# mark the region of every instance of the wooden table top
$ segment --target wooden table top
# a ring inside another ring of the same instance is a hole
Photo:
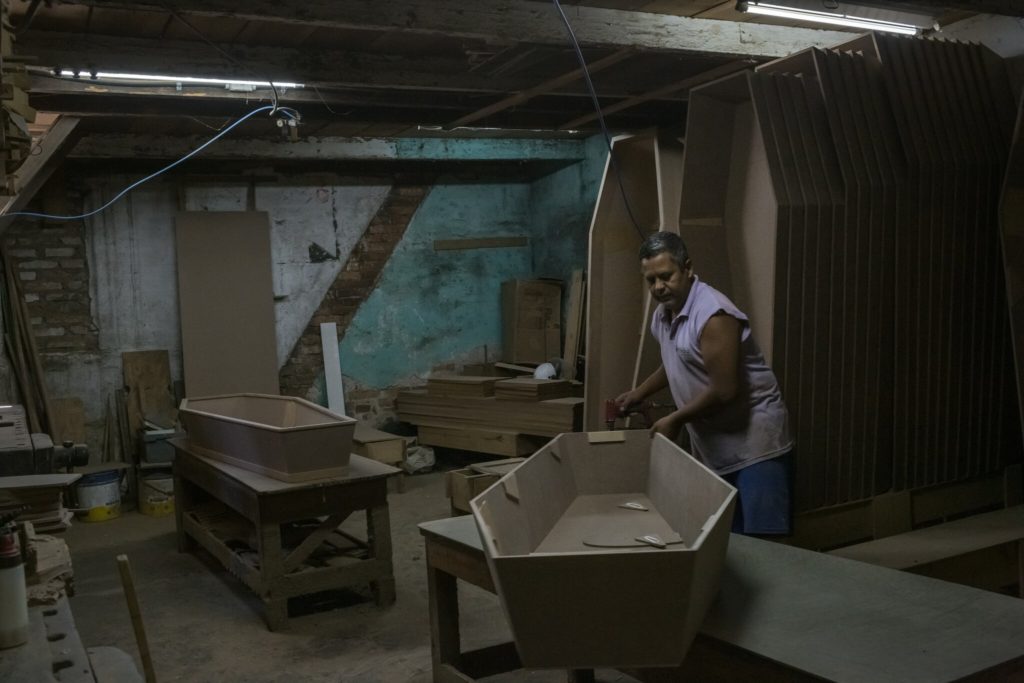
[[[399,469],[356,454],[351,454],[347,474],[343,476],[291,483],[279,480],[202,455],[190,449],[188,440],[184,437],[168,440],[180,452],[184,452],[205,464],[225,474],[258,494],[269,494],[282,493],[340,485],[349,485],[364,481],[389,477],[401,473]]]
[[[1024,600],[964,586],[735,534],[731,536],[720,591],[701,629],[702,634],[828,680],[874,683],[881,681],[919,682],[951,681],[1013,662],[1024,663]],[[420,524],[423,536],[461,545],[473,553],[484,553],[477,529],[471,515]]]

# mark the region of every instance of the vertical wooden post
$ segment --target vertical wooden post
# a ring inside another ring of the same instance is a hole
[[[156,683],[156,677],[148,646],[148,642],[143,624],[132,573],[127,555],[121,554],[116,558],[134,632],[143,666],[146,683]]]

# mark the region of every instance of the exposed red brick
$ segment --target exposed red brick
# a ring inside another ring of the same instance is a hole
[[[302,397],[307,395],[322,371],[319,323],[324,322],[337,322],[340,339],[362,302],[372,293],[395,247],[401,240],[413,216],[430,189],[430,185],[398,181],[394,185],[349,256],[345,264],[324,296],[318,308],[290,354],[279,375],[282,394]]]

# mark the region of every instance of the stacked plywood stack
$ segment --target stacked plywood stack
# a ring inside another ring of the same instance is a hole
[[[422,391],[403,391],[398,394],[398,415],[401,420],[415,424],[426,424],[483,429],[514,430],[524,434],[551,436],[564,432],[578,431],[581,423],[582,398],[564,398],[531,402],[513,401],[503,401],[494,397],[482,398],[458,398],[436,397]]]
[[[832,50],[809,50],[691,91],[680,227],[699,275],[731,297],[750,316],[753,329],[781,383],[797,438],[796,504],[805,511],[869,498],[889,489],[905,491],[997,472],[1021,458],[1021,439],[995,209],[1009,141],[1013,111],[1001,63],[983,47],[945,41],[867,36]]]
[[[502,378],[490,376],[478,376],[438,375],[429,378],[427,384],[427,390],[430,396],[439,397],[461,398],[474,397],[488,397],[494,395],[495,383]]]
[[[408,391],[399,393],[397,404],[399,419],[418,426],[418,437],[421,444],[510,456],[529,455],[549,437],[565,432],[577,431],[581,428],[583,399],[568,397],[573,389],[572,383],[564,380],[539,380],[531,378],[504,379],[490,376],[435,376],[428,380],[427,391]]]
[[[509,401],[537,401],[569,397],[572,391],[572,385],[568,380],[558,379],[538,379],[529,377],[500,380],[494,384],[494,394],[497,399]]]

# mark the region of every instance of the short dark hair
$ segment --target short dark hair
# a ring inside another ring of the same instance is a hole
[[[689,258],[688,251],[684,242],[678,234],[664,231],[651,234],[644,240],[639,250],[639,260],[643,260],[652,258],[662,253],[667,253],[680,269],[684,268]]]

